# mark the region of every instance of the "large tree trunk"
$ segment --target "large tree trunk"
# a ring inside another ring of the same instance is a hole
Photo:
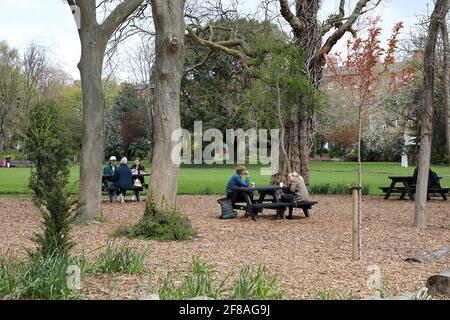
[[[286,150],[287,158],[284,156],[280,156],[279,163],[279,172],[272,177],[272,181],[285,180],[288,174],[294,171],[299,173],[304,179],[306,184],[309,185],[309,155],[311,151],[313,134],[314,112],[299,109],[293,111],[292,117],[285,117],[283,125],[284,127],[284,147]]]
[[[442,37],[443,41],[444,53],[442,77],[442,93],[445,109],[445,129],[447,142],[447,146],[448,162],[450,166],[450,49],[448,29],[446,23],[441,23],[441,29]]]
[[[104,158],[104,104],[102,86],[102,74],[103,62],[107,40],[100,36],[98,28],[95,27],[91,29],[86,28],[80,32],[82,47],[82,54],[79,66],[80,71],[83,96],[83,137],[81,155],[80,182],[80,190],[79,199],[83,213],[80,217],[80,221],[92,221],[99,217],[101,210],[101,203],[102,199],[101,188],[102,165]]]
[[[143,0],[126,0],[117,5],[99,26],[96,12],[97,8],[95,0],[87,0],[79,1],[67,0],[76,21],[82,48],[81,58],[78,67],[80,71],[82,87],[83,109],[83,135],[80,176],[80,190],[79,199],[80,203],[79,216],[79,221],[91,221],[99,217],[101,213],[101,185],[102,165],[104,157],[104,104],[102,86],[102,75],[103,61],[107,44],[113,33],[139,6]]]
[[[280,172],[272,178],[274,179],[285,179],[290,169],[297,172],[304,178],[306,184],[309,185],[310,181],[310,175],[309,156],[312,149],[315,124],[315,114],[313,106],[309,106],[305,104],[298,107],[293,113],[291,118],[286,117],[284,125],[286,131],[285,138],[285,147],[288,151],[289,159],[289,164],[286,162],[284,157],[280,157]],[[295,21],[291,23],[296,40],[295,44],[304,50],[305,58],[304,74],[309,78],[312,85],[318,89],[322,78],[323,64],[323,60],[317,58],[317,53],[321,51],[322,39],[322,33],[318,19],[318,12],[321,6],[320,1],[315,0],[309,1],[301,0],[297,0],[295,15],[298,19],[300,25],[296,26]],[[284,15],[287,20],[289,21],[288,16]]]
[[[180,115],[180,91],[184,57],[184,0],[152,0],[152,9],[156,32],[156,53],[155,76],[154,105],[154,144],[152,164],[152,173],[150,187],[153,199],[158,209],[169,209],[175,205],[177,190],[179,165],[171,161],[171,152],[179,142],[173,142],[171,138],[174,131],[181,128]]]
[[[421,128],[420,157],[415,202],[415,220],[414,225],[419,228],[427,228],[427,222],[426,207],[428,188],[428,180],[429,174],[433,124],[434,104],[433,106],[435,71],[435,56],[436,44],[440,26],[443,22],[448,11],[450,0],[438,0],[431,17],[424,54],[424,76],[423,85],[424,89],[423,98],[423,108],[421,112],[420,124]]]
[[[323,2],[319,0],[295,0],[295,12],[291,12],[289,0],[279,0],[281,13],[292,29],[297,45],[304,50],[304,56],[305,60],[304,73],[310,80],[312,85],[318,88],[322,76],[325,57],[343,36],[348,32],[354,33],[352,28],[357,20],[366,10],[370,0],[359,0],[355,3],[354,8],[350,15],[346,14],[346,1],[340,1],[339,12],[331,16],[322,24],[318,19],[318,14]],[[292,119],[285,119],[286,147],[293,158],[289,158],[290,166],[301,174],[309,185],[309,155],[312,148],[315,120],[314,106],[301,105]],[[281,157],[280,162],[280,172],[272,178],[285,178],[289,166]],[[324,37],[330,33],[329,38]]]

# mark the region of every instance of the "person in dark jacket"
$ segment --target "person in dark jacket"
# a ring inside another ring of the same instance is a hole
[[[115,178],[116,162],[117,160],[115,156],[111,156],[109,159],[109,163],[103,167],[103,183],[108,187],[109,193],[110,202],[114,202],[116,197],[115,182]]]
[[[132,174],[138,174],[145,173],[145,167],[141,164],[141,160],[139,158],[135,160],[133,165],[131,167]],[[134,178],[133,180],[139,179],[142,185],[146,184],[145,183],[145,179],[142,176],[138,178]]]
[[[428,183],[428,187],[436,187],[441,188],[439,177],[435,172],[431,170],[431,167],[429,170]],[[411,180],[410,183],[416,185],[417,183],[419,167],[420,158],[418,155],[416,158],[416,163],[417,167],[415,169]]]
[[[10,155],[7,155],[5,161],[6,159],[6,167],[9,168],[11,167],[11,159]]]
[[[111,156],[108,164],[104,166],[103,171],[103,175],[106,176],[114,176],[114,175],[116,168],[116,162],[117,160],[115,156]]]
[[[121,163],[120,167],[116,169],[115,173],[116,179],[116,186],[118,189],[118,198],[122,204],[124,202],[126,194],[126,188],[132,188],[133,186],[133,182],[131,169],[128,166],[128,159],[125,157],[121,159],[120,163]]]
[[[439,177],[435,172],[430,169],[429,170],[428,185],[429,189],[430,187],[434,187],[441,188]],[[416,184],[417,184],[418,173],[419,167],[416,167],[415,172],[414,170],[413,176],[411,180],[411,183],[415,185]]]

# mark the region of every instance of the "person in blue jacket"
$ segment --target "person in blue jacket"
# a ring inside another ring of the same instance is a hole
[[[128,188],[132,188],[133,184],[132,174],[131,170],[128,166],[128,159],[125,157],[121,159],[120,164],[121,162],[120,167],[118,167],[115,171],[116,179],[116,186],[119,190],[118,191],[118,198],[123,204],[126,194],[126,190],[123,189]]]
[[[227,185],[226,190],[227,198],[232,198],[233,194],[233,192],[232,188],[235,187],[249,187],[250,179],[250,175],[245,166],[241,165],[239,165],[236,169],[236,174],[233,174],[230,179]],[[243,177],[245,177],[245,180],[243,180]]]

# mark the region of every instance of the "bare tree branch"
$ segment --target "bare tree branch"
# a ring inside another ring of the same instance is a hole
[[[320,60],[322,59],[324,55],[328,54],[338,41],[343,37],[346,32],[350,32],[354,24],[359,17],[367,11],[363,10],[371,0],[359,0],[349,18],[326,40],[324,45],[323,45],[321,50],[316,54],[315,59]],[[382,0],[378,0],[375,6],[376,8]]]
[[[290,25],[295,33],[301,32],[301,31],[304,27],[304,25],[300,19],[291,12],[289,5],[288,0],[279,0],[281,9],[280,11],[282,15]]]
[[[112,35],[117,28],[138,8],[144,0],[128,0],[118,5],[106,19],[102,24],[102,28],[108,38]]]
[[[214,56],[215,51],[210,49],[210,50],[203,60],[200,62],[186,69],[183,75],[183,78],[190,72],[204,65],[209,59],[213,54]]]
[[[249,68],[247,60],[244,54],[240,51],[232,49],[214,42],[203,39],[198,36],[190,26],[186,26],[186,30],[188,31],[188,35],[196,42],[200,45],[206,47],[210,48],[212,50],[217,51],[221,51],[227,54],[236,58],[241,64],[244,69],[248,69]]]

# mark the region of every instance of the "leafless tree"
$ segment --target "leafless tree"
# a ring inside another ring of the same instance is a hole
[[[145,102],[145,107],[149,121],[147,125],[150,135],[153,136],[154,132],[153,127],[154,129],[153,121],[154,113],[153,102],[154,90],[153,72],[155,61],[155,51],[153,37],[144,37],[128,55],[128,68],[131,74],[133,81],[137,83],[139,87],[140,94],[143,98]],[[153,149],[153,144],[151,144],[149,152],[149,160],[152,161]]]
[[[31,42],[27,47],[24,53],[23,58],[23,72],[25,79],[24,101],[25,114],[28,114],[33,103],[39,102],[39,87],[41,86],[44,79],[48,64],[46,53],[47,48],[40,45],[35,42]]]
[[[3,152],[4,145],[7,134],[10,131],[14,124],[13,118],[18,114],[21,86],[20,61],[17,50],[12,49],[4,42],[0,42],[0,159]]]

